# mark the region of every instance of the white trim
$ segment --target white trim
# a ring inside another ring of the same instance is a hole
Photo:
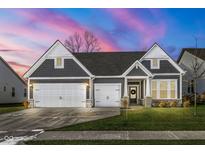
[[[89,80],[89,99],[92,100],[93,98],[93,92],[92,94],[93,88],[93,79],[91,77]]]
[[[150,77],[147,76],[126,76],[127,79],[146,79]]]
[[[25,78],[29,78],[30,75],[44,62],[47,58],[47,56],[52,50],[60,45],[61,45],[70,53],[71,57],[71,59],[72,59],[86,72],[89,76],[93,76],[91,72],[89,72],[87,68],[76,58],[74,57],[76,56],[72,56],[74,55],[70,52],[68,50],[59,40],[57,40],[40,59],[26,72],[23,77]]]
[[[30,79],[28,79],[27,88],[27,98],[29,102],[30,99]]]
[[[120,85],[121,87],[121,83],[94,83],[94,85]]]
[[[61,57],[56,57],[54,60],[54,68],[57,69],[64,69],[64,62],[65,58]],[[57,58],[61,58],[61,66],[57,66]]]
[[[28,79],[35,80],[42,80],[55,79],[90,79],[90,77],[31,77]]]
[[[146,94],[146,82],[147,81],[143,80],[143,100],[145,98]]]
[[[160,59],[150,59],[151,66],[150,64],[151,68],[152,69],[160,69]],[[157,60],[157,66],[155,66],[157,67],[153,66],[153,60]]]
[[[151,72],[145,67],[137,60],[136,61],[121,75],[125,77],[134,67],[138,66],[149,76],[153,76]]]
[[[145,96],[148,97],[152,96],[151,95],[151,80],[152,79],[148,78],[146,80],[146,92]]]
[[[151,81],[156,81],[157,83],[157,96],[156,101],[157,99],[162,100],[171,100],[172,99],[173,100],[178,99],[178,84],[177,79],[154,79]],[[168,85],[167,90],[167,98],[160,98],[160,81],[168,81],[168,84],[167,87]],[[170,84],[171,86],[171,81],[175,81],[175,89],[176,87],[175,92],[175,98],[171,98],[170,94],[171,96],[171,91]],[[152,83],[151,85],[151,96],[152,94]]]
[[[182,75],[180,75],[180,89],[179,98],[182,99]]]
[[[128,88],[127,77],[125,77],[124,80],[124,93],[123,94],[125,97],[128,96]]]
[[[144,58],[145,57],[146,57],[151,50],[155,47],[158,46],[155,42],[152,47],[141,57],[139,61],[141,62]]]

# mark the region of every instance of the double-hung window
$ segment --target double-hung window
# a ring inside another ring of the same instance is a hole
[[[168,81],[160,81],[160,97],[161,99],[168,98]]]
[[[158,81],[154,80],[152,82],[152,97],[153,99],[157,99],[157,82]]]
[[[161,80],[152,80],[152,98],[155,99],[176,99],[177,97],[177,80],[171,80],[173,79],[167,80],[169,79],[163,80],[159,79]]]

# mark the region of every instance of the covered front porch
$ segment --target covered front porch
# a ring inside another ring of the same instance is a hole
[[[151,78],[148,76],[126,76],[124,80],[124,93],[123,98],[126,98],[128,102],[129,106],[142,106],[151,107],[151,100],[152,102],[151,95]]]

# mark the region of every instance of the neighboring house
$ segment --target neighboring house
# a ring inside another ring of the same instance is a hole
[[[193,82],[194,84],[193,77],[193,73],[192,75],[193,69],[192,65],[195,61],[195,59],[196,57],[199,64],[200,64],[204,63],[201,69],[205,69],[205,48],[183,48],[180,55],[178,60],[178,64],[186,71],[186,73],[183,77],[183,95],[188,95],[193,94],[194,90],[194,87]],[[199,94],[201,94],[205,92],[205,77],[201,77],[203,78],[197,80],[197,87],[196,92]],[[199,70],[199,72],[201,71],[203,70]]]
[[[119,107],[121,104],[121,98],[129,96],[130,101],[130,105],[144,104],[150,106],[153,99],[154,100],[168,100],[181,101],[182,97],[181,93],[182,83],[182,76],[185,72],[155,43],[147,52],[117,52],[75,53],[70,53],[60,41],[56,41],[25,74],[24,77],[28,79],[28,99],[32,102],[33,100],[35,107],[85,107],[91,103],[93,107]]]
[[[18,75],[8,64],[1,56],[0,59],[0,104],[17,103],[21,103],[28,98],[26,96],[27,92],[27,88],[26,84]]]

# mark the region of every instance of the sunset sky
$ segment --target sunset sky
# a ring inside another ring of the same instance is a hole
[[[92,31],[99,40],[103,52],[119,51],[138,51],[147,49],[155,42],[159,43],[174,59],[177,59],[181,49],[185,47],[195,47],[194,35],[198,38],[198,47],[205,47],[205,9],[0,9],[0,55],[13,67],[15,71],[21,75],[54,43],[58,39],[63,42],[67,37],[75,32],[81,33],[86,30]]]

